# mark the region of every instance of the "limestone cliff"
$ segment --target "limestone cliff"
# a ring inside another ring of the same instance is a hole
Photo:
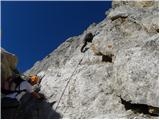
[[[64,118],[157,118],[158,112],[159,91],[158,80],[159,49],[158,42],[159,44],[158,2],[154,1],[142,1],[138,2],[134,1],[113,1],[111,9],[106,12],[106,18],[101,22],[97,24],[93,24],[80,35],[69,38],[56,49],[42,60],[37,62],[31,69],[26,72],[26,74],[32,74],[45,75],[41,83],[41,92],[45,94],[49,103],[56,102],[52,107],[62,114]],[[83,44],[82,40],[87,32],[92,32],[95,36],[92,43],[87,45],[85,53],[81,53],[80,49]]]
[[[18,60],[16,56],[14,54],[10,53],[2,48],[1,49],[0,53],[1,51],[1,83],[3,87],[3,85],[5,80],[8,80],[6,79],[14,74],[14,69],[15,71]]]

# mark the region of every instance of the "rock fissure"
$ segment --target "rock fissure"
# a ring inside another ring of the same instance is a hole
[[[102,55],[102,62],[108,62],[112,63],[113,61],[112,56],[114,55]]]
[[[121,101],[121,102],[124,106],[126,110],[131,110],[135,112],[136,113],[140,113],[147,114],[153,116],[159,116],[159,107],[154,107],[146,104],[132,103],[130,102],[132,101],[127,101],[120,97]]]

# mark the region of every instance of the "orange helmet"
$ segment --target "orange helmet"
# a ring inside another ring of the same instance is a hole
[[[36,82],[37,84],[39,79],[38,76],[34,75],[33,75],[31,77],[30,75],[31,81],[31,82],[36,84]]]

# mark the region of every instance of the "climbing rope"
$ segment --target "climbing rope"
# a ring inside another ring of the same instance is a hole
[[[66,85],[63,91],[62,92],[62,93],[56,107],[55,109],[56,111],[62,98],[64,94],[66,89],[70,82],[72,77],[77,69],[79,64],[81,63],[85,55],[86,54],[84,54],[75,68],[75,69],[69,78],[67,83],[66,84]]]

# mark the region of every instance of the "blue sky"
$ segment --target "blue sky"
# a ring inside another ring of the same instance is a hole
[[[23,72],[32,67],[36,61],[38,61],[42,59],[59,46],[63,42],[68,38],[74,36],[81,34],[88,26],[94,22],[97,23],[101,21],[105,18],[105,11],[111,8],[111,2],[107,1],[97,1],[92,2],[82,1],[77,2],[77,1],[66,2],[58,1],[60,2],[52,1],[42,2],[27,1],[29,2],[21,1],[17,1],[12,2],[7,1],[5,2],[1,2],[1,27],[2,35],[1,46],[8,51],[15,54],[18,58],[19,62],[18,63],[18,69]]]

